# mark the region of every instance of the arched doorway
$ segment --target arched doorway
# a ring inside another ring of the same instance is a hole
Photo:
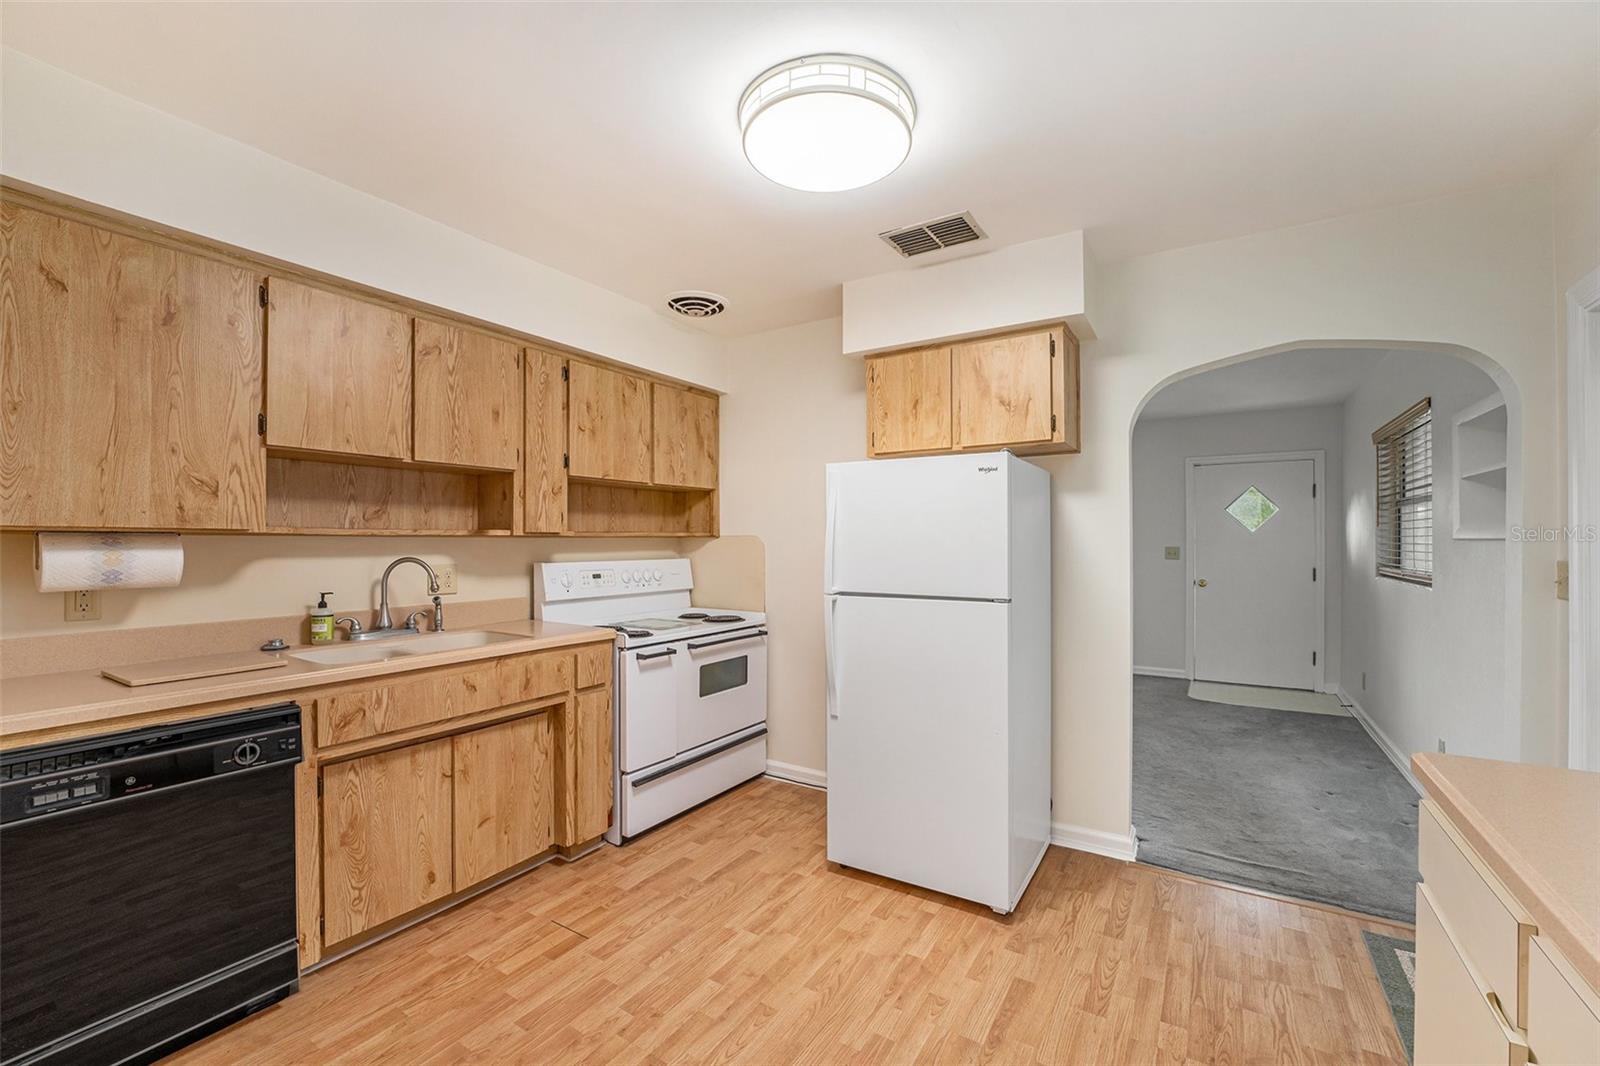
[[[1133,811],[1141,860],[1252,887],[1409,921],[1415,869],[1415,796],[1408,756],[1419,749],[1502,756],[1518,731],[1520,565],[1506,532],[1520,514],[1520,411],[1506,375],[1480,354],[1442,345],[1302,342],[1219,362],[1161,383],[1144,401],[1131,432],[1134,680]]]

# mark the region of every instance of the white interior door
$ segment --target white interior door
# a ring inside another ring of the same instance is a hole
[[[826,602],[829,653],[827,855],[833,862],[1009,910],[1007,801],[1007,604],[837,596]]]
[[[1321,674],[1322,611],[1318,568],[1318,502],[1314,495],[1315,466],[1310,458],[1244,462],[1207,462],[1193,466],[1191,495],[1192,637],[1194,678],[1201,680],[1300,689],[1317,689]]]

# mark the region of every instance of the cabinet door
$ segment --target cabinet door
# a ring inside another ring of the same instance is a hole
[[[267,444],[287,448],[398,459],[411,458],[412,381],[410,317],[398,311],[273,277],[268,282],[266,386]]]
[[[869,453],[874,456],[948,449],[952,447],[951,350],[947,346],[872,357],[867,360],[867,394],[869,429]]]
[[[454,815],[454,882],[457,889],[464,889],[529,859],[550,847],[554,840],[553,756],[550,713],[541,713],[453,737]]]
[[[1051,441],[1053,430],[1053,333],[1049,330],[964,343],[952,347],[955,421],[955,446],[965,449]]]
[[[663,486],[710,489],[717,485],[718,441],[718,398],[675,386],[652,383],[653,431],[652,435],[653,483]]]
[[[651,474],[651,412],[648,381],[639,377],[573,360],[569,365],[570,445],[570,476],[648,484]]]
[[[560,533],[567,529],[567,383],[562,375],[567,362],[565,356],[535,348],[524,350],[525,431],[524,436],[524,528],[527,533]]]
[[[247,271],[8,203],[0,206],[0,288],[6,302],[0,333],[0,445],[0,524],[24,527],[258,529],[264,520],[265,458],[255,426],[262,400],[261,315],[256,296],[258,279]]]
[[[613,799],[613,732],[611,691],[608,687],[578,692],[574,701],[574,778],[572,782],[574,843],[580,843],[602,835],[610,824]]]
[[[334,944],[450,894],[453,890],[451,759],[452,741],[446,738],[329,765],[323,768],[323,855],[325,943]]]
[[[498,469],[516,469],[523,427],[520,352],[515,344],[477,332],[417,318],[414,329],[413,390],[413,457],[419,461]]]

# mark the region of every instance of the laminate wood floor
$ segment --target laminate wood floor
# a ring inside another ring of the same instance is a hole
[[[1052,847],[1016,913],[1004,919],[981,907],[826,864],[824,794],[763,778],[622,849],[607,848],[572,865],[547,864],[464,905],[305,977],[300,994],[169,1059],[183,1064],[368,1063],[959,1063],[1405,1063],[1360,934],[1362,927],[1393,933],[1393,926],[1170,875],[1157,869]]]

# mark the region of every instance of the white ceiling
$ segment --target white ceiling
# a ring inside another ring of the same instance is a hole
[[[1336,349],[1301,349],[1259,357],[1203,372],[1175,381],[1152,396],[1140,413],[1140,420],[1233,413],[1270,409],[1316,406],[1343,403],[1390,353],[1384,350],[1344,348]]]
[[[875,233],[944,213],[972,210],[992,241],[919,259],[919,263],[1080,228],[1105,260],[1238,235],[1540,174],[1595,124],[1600,5],[1584,4],[1070,4],[55,4],[5,2],[3,43],[146,103],[648,304],[681,287],[726,294],[731,311],[705,328],[732,335],[839,313],[839,282],[905,266]],[[911,82],[920,114],[911,159],[886,181],[845,194],[799,194],[763,180],[741,157],[734,107],[748,80],[771,63],[816,50],[862,52],[893,66]]]

